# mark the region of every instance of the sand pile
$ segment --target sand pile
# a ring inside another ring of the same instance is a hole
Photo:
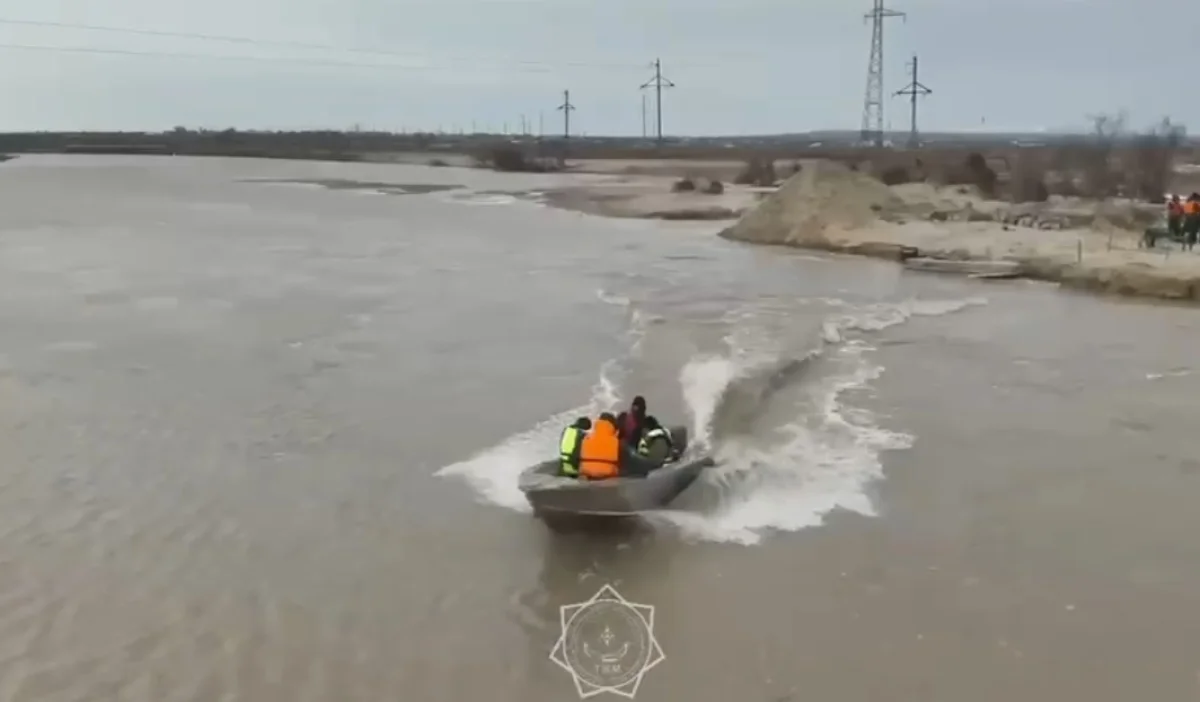
[[[902,211],[905,204],[888,186],[871,177],[830,161],[811,161],[802,163],[802,169],[756,207],[748,212],[735,225],[720,233],[725,238],[756,243],[822,247],[828,244],[842,233],[872,225],[880,216]]]

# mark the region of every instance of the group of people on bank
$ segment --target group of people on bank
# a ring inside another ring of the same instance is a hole
[[[1172,195],[1167,202],[1167,223],[1170,236],[1176,239],[1182,239],[1184,250],[1192,250],[1197,243],[1197,239],[1200,234],[1200,193],[1193,193],[1185,200],[1181,200],[1180,195]]]
[[[560,440],[560,470],[562,475],[589,480],[601,480],[620,477],[644,477],[650,471],[678,457],[670,433],[656,418],[647,414],[645,398],[638,396],[633,399],[629,409],[615,417],[607,412],[601,414],[594,423],[588,417],[581,417],[563,431]]]

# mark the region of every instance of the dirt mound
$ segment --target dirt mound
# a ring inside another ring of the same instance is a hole
[[[879,180],[832,161],[812,161],[804,164],[800,172],[789,179],[775,192],[746,214],[734,225],[720,234],[726,238],[757,243],[809,245],[823,243],[838,232],[866,227],[882,216],[903,210],[905,202]]]

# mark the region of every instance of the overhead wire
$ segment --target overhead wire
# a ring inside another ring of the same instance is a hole
[[[462,68],[446,65],[429,64],[419,65],[407,65],[399,63],[370,63],[284,57],[256,56],[197,53],[131,50],[97,47],[25,44],[0,42],[0,49],[70,53],[148,57],[194,59],[304,65],[349,68],[392,69],[418,71],[433,70],[454,71]],[[548,64],[544,66],[525,66],[518,70],[525,72],[547,73],[553,71],[554,67]]]
[[[263,39],[239,36],[111,26],[69,22],[0,18],[0,25],[54,28],[170,38],[178,38],[256,46],[314,50],[421,60],[428,60],[428,54],[290,40]],[[575,61],[548,61],[480,56],[472,57],[438,55],[436,60],[443,63],[468,63],[494,65],[503,64],[541,69],[538,73],[558,68],[590,68],[624,70],[640,70],[645,68],[646,62],[632,63],[583,62]],[[98,47],[62,46],[16,43],[0,43],[0,48],[23,50],[38,50],[120,55],[241,60],[259,60],[260,57],[233,56],[220,54],[206,54],[113,49]],[[269,61],[333,66],[403,68],[411,70],[446,69],[451,67],[428,64],[420,66],[406,66],[399,64],[378,64],[302,59],[261,57]]]

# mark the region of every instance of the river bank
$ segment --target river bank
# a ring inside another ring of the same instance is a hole
[[[828,161],[807,162],[803,171],[775,190],[734,186],[721,196],[669,192],[670,176],[627,172],[621,164],[590,163],[589,172],[618,174],[613,181],[597,181],[545,193],[545,201],[553,206],[607,216],[624,217],[721,219],[738,212],[739,220],[719,233],[724,238],[758,244],[780,245],[903,261],[915,257],[954,261],[1004,262],[1013,265],[1015,276],[1058,283],[1062,286],[1110,294],[1188,301],[1200,301],[1200,256],[1173,248],[1141,249],[1141,229],[1158,214],[1154,206],[1131,202],[1099,203],[1059,198],[1034,205],[1014,205],[984,199],[971,189],[912,184],[890,187],[870,177]]]
[[[542,194],[542,202],[553,207],[606,217],[675,220],[714,221],[734,221],[756,205],[764,194],[761,190],[742,186],[724,186],[724,191],[718,195],[699,192],[672,192],[674,179],[650,176],[637,176],[598,180],[591,183],[553,189]]]
[[[916,257],[956,261],[1013,262],[1015,275],[1102,293],[1188,301],[1200,300],[1200,256],[1178,251],[1140,248],[1141,235],[1136,227],[1154,219],[1154,207],[1135,203],[1084,203],[1059,200],[1033,206],[1004,208],[981,200],[966,189],[958,189],[959,203],[933,202],[936,192],[924,185],[891,187],[831,162],[816,162],[720,235],[729,239],[900,259]]]
[[[1013,262],[1016,277],[1057,283],[1065,287],[1109,294],[1175,300],[1200,301],[1200,254],[1181,251],[1177,248],[1148,250],[1137,248],[1137,235],[1129,232],[1104,233],[1085,230],[1042,231],[1026,230],[984,222],[934,224],[925,222],[898,224],[882,222],[867,229],[842,231],[829,236],[786,245],[837,253],[868,256],[899,261],[912,257],[951,261],[996,262]],[[737,239],[737,233],[730,228],[720,233],[724,238]]]

